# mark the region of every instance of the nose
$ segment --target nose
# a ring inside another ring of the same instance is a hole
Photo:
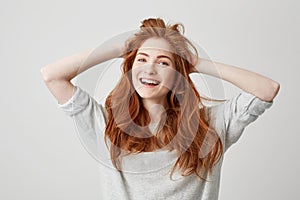
[[[148,74],[156,74],[157,73],[155,63],[153,62],[148,64],[147,64],[144,69],[144,72]]]

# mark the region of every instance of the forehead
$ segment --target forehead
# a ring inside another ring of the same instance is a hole
[[[162,53],[170,55],[172,55],[173,50],[169,43],[164,39],[162,38],[149,38],[141,45],[138,51],[139,52],[144,51],[153,52],[153,51]]]

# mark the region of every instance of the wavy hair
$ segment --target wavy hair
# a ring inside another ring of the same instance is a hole
[[[223,153],[223,146],[220,138],[216,131],[209,126],[209,119],[201,99],[209,99],[200,96],[189,76],[194,67],[192,60],[193,53],[198,55],[196,48],[187,38],[183,36],[184,28],[183,24],[166,25],[162,19],[158,18],[150,18],[142,21],[139,31],[131,38],[127,40],[126,46],[126,50],[123,56],[124,60],[122,64],[122,75],[120,80],[116,86],[110,93],[106,99],[105,106],[108,113],[108,119],[105,131],[105,136],[111,141],[110,154],[113,164],[120,172],[121,166],[121,157],[132,153],[151,152],[159,149],[164,148],[170,151],[175,150],[178,156],[170,174],[171,179],[176,167],[180,167],[182,176],[187,176],[194,173],[200,178],[206,180],[206,172],[212,173],[213,166],[218,162]],[[167,94],[167,100],[168,106],[165,110],[165,119],[164,123],[159,123],[160,128],[154,136],[147,127],[150,122],[150,118],[149,113],[143,105],[141,98],[135,90],[131,77],[131,71],[134,60],[138,50],[145,40],[153,37],[166,39],[174,50],[173,55],[176,70],[178,73],[172,88]],[[123,150],[128,154],[123,154]]]

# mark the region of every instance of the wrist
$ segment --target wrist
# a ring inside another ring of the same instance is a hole
[[[192,56],[192,60],[191,61],[192,67],[190,71],[190,73],[193,73],[200,72],[197,68],[200,64],[201,60],[197,55],[193,54]]]

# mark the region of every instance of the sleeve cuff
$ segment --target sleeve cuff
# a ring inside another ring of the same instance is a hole
[[[62,104],[60,104],[57,102],[58,107],[69,116],[72,116],[80,112],[81,111],[88,105],[89,101],[89,97],[87,93],[78,86],[75,86],[75,89],[71,98],[66,102]]]
[[[260,99],[254,95],[250,93],[244,91],[242,92],[241,93],[241,100],[249,101],[249,100],[251,101],[245,104],[247,106],[245,110],[247,110],[249,114],[253,115],[258,116],[264,113],[265,110],[269,108],[273,105],[273,100],[271,101],[265,101]]]

